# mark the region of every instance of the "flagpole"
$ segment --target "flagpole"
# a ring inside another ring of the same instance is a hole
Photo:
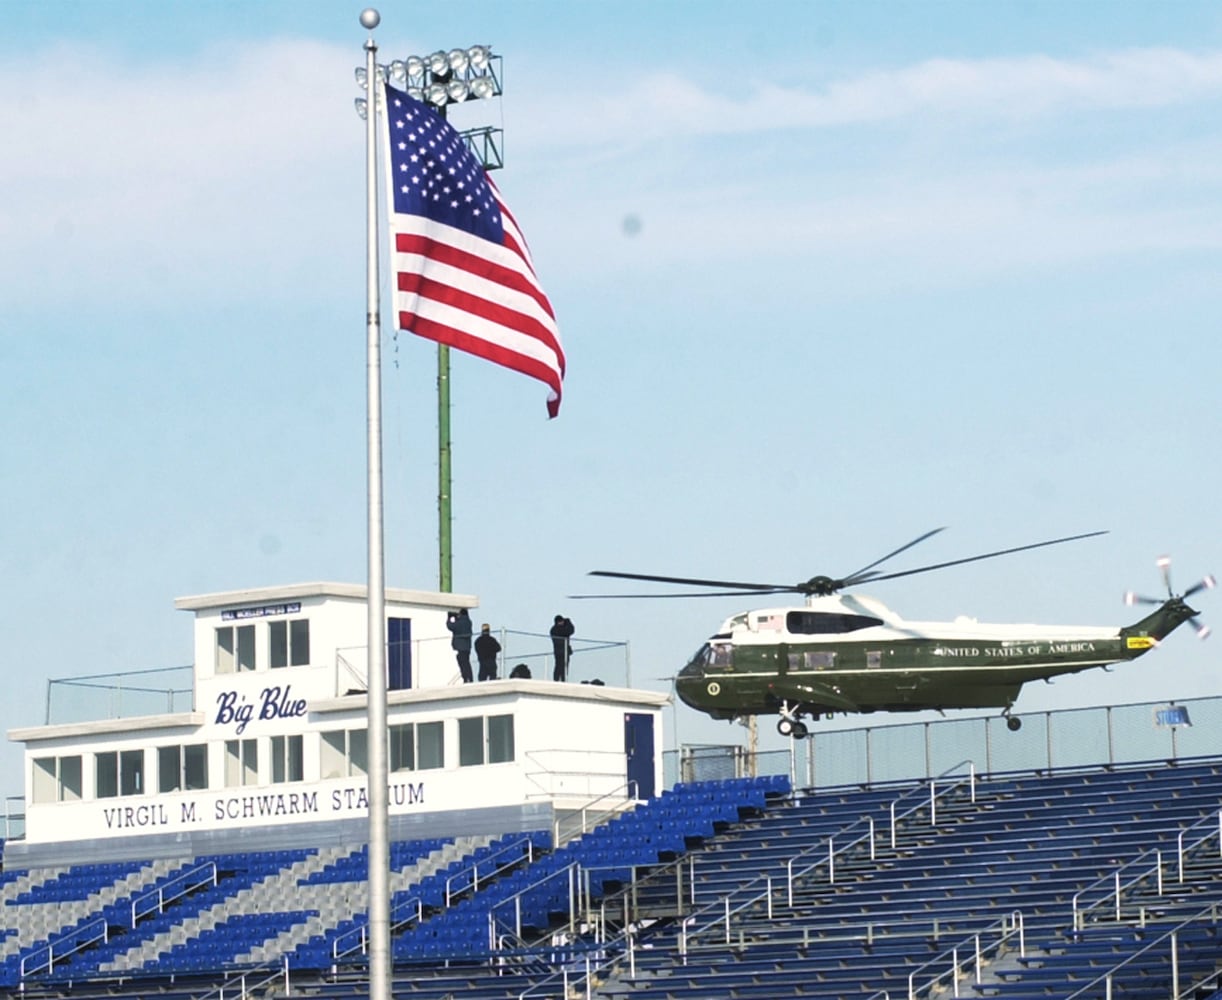
[[[385,110],[376,64],[377,46],[372,33],[380,22],[379,12],[369,7],[360,13],[360,24],[371,33],[365,42],[367,94],[366,139],[367,229],[367,417],[368,498],[367,673],[369,842],[368,853],[370,1000],[391,1000],[389,885],[387,693],[385,663],[385,604],[382,460],[380,326],[378,231],[377,131],[379,110]]]

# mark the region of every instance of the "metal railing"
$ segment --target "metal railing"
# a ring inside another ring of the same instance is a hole
[[[1159,946],[1169,943],[1170,951],[1170,997],[1177,998],[1183,996],[1179,985],[1178,933],[1205,920],[1215,924],[1219,921],[1219,904],[1212,904],[1183,919],[1170,928],[1133,951],[1106,971],[1065,996],[1064,1000],[1072,1000],[1089,995],[1100,985],[1104,986],[1107,997],[1111,997],[1114,977],[1118,972]]]
[[[134,897],[131,904],[131,926],[135,928],[140,917],[153,912],[162,912],[167,904],[181,898],[199,887],[209,883],[215,886],[218,880],[218,871],[215,862],[209,861],[201,864],[169,880],[164,884]]]
[[[1164,858],[1162,849],[1151,848],[1079,890],[1071,899],[1072,927],[1078,931],[1084,930],[1089,915],[1110,903],[1111,917],[1118,923],[1124,918],[1122,904],[1124,894],[1146,884],[1153,884],[1155,894],[1161,898],[1165,893]],[[1185,860],[1216,839],[1219,845],[1219,857],[1222,857],[1222,809],[1180,830],[1177,837],[1174,883],[1181,886],[1185,881]],[[1088,894],[1106,885],[1110,888],[1096,899],[1088,903],[1083,901]],[[1136,872],[1127,878],[1125,872]]]
[[[773,918],[774,879],[772,875],[763,874],[692,914],[683,921],[680,933],[680,953],[686,962],[686,953],[700,938],[716,934],[722,939],[717,944],[731,944],[734,917],[763,905],[769,920]],[[828,884],[834,884],[836,858],[847,858],[851,852],[866,844],[871,861],[876,857],[875,823],[871,817],[862,817],[847,826],[837,835],[795,853],[785,863],[785,906],[793,907],[793,885],[821,869],[826,870]],[[970,761],[962,761],[929,783],[927,800],[924,786],[917,785],[902,794],[889,805],[890,827],[889,842],[892,849],[896,847],[898,826],[903,821],[928,808],[931,826],[937,825],[936,802],[967,786],[971,802],[975,803],[976,770]],[[967,775],[954,780],[946,780],[965,767],[970,770]],[[701,919],[708,921],[692,932],[687,928]],[[912,797],[919,800],[905,808],[901,807]],[[838,848],[834,842],[839,835],[842,841]],[[741,901],[733,905],[733,897],[738,897]],[[693,865],[693,902],[695,897]]]
[[[917,1000],[920,993],[927,992],[930,997],[943,981],[949,978],[953,996],[959,997],[958,982],[965,970],[970,970],[975,985],[981,984],[985,958],[992,952],[1000,953],[1006,943],[1017,936],[1020,957],[1026,956],[1023,916],[1020,911],[1014,911],[976,933],[963,939],[960,943],[917,967],[908,975],[907,1000]],[[918,981],[927,970],[943,968],[918,987]],[[996,936],[982,944],[982,939],[995,930]]]
[[[810,789],[927,779],[943,771],[949,762],[967,757],[975,761],[980,775],[1028,771],[1052,771],[1159,760],[1179,760],[1222,755],[1222,696],[1166,702],[1147,702],[1105,707],[1022,713],[1023,728],[1012,733],[1001,716],[954,718],[889,725],[836,729],[813,728],[810,736],[796,744],[799,783]],[[790,773],[790,749],[767,751],[751,756],[738,745],[674,749],[664,753],[664,772],[668,785],[684,780]],[[1159,717],[1171,705],[1187,709],[1192,725],[1165,725]]]
[[[474,893],[480,890],[481,872],[484,883],[505,872],[514,869],[525,860],[527,864],[533,863],[535,847],[531,837],[524,836],[501,848],[489,855],[459,870],[445,880],[445,904],[448,908],[460,894],[469,890]]]

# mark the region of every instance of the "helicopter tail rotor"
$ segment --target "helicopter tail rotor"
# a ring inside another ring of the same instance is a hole
[[[1194,628],[1199,638],[1203,640],[1211,634],[1212,628],[1199,620],[1198,613],[1188,608],[1185,602],[1188,598],[1204,590],[1215,588],[1217,581],[1213,575],[1207,575],[1180,594],[1175,593],[1172,585],[1170,571],[1171,561],[1169,557],[1164,555],[1157,560],[1156,564],[1160,571],[1167,593],[1166,598],[1155,598],[1127,591],[1124,596],[1125,603],[1130,606],[1139,604],[1167,606],[1176,606],[1184,609],[1184,617]]]

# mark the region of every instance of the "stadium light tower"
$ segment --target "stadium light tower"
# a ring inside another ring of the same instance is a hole
[[[445,118],[449,105],[497,97],[502,94],[502,60],[485,45],[475,45],[464,49],[438,50],[427,56],[413,56],[376,67],[377,78],[405,91],[411,97],[429,105]],[[452,592],[452,448],[450,418],[450,347],[439,343],[437,353],[438,421],[438,442],[439,592]],[[488,125],[459,131],[472,153],[487,171],[503,167],[502,130]],[[367,89],[367,70],[358,67],[356,73],[358,85]],[[357,99],[358,112],[364,113],[363,99]]]

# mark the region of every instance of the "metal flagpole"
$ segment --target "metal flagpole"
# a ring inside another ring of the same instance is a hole
[[[367,222],[367,402],[368,498],[367,673],[369,842],[368,853],[370,1000],[391,1000],[389,889],[388,789],[385,648],[385,590],[384,569],[379,290],[377,144],[378,116],[384,102],[376,64],[377,47],[371,32],[380,24],[380,13],[370,7],[360,13],[360,23],[371,33],[365,43],[367,92],[366,140]]]

